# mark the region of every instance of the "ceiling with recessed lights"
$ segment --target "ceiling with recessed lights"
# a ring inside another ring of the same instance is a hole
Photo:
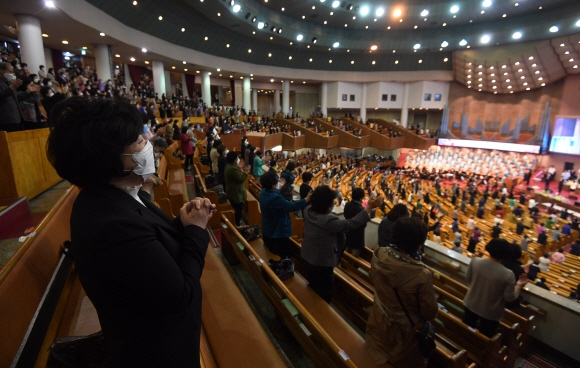
[[[127,25],[174,43],[218,56],[259,64],[305,69],[376,71],[381,70],[449,70],[453,65],[443,60],[451,58],[451,51],[486,47],[495,45],[510,46],[523,42],[537,41],[580,32],[580,0],[475,0],[437,1],[413,0],[402,2],[368,0],[364,1],[313,0],[305,1],[269,0],[168,0],[164,1],[146,0],[134,1],[86,0],[90,3]]]

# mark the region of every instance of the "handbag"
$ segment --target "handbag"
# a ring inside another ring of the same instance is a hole
[[[105,346],[104,337],[101,330],[99,332],[86,336],[71,336],[56,339],[50,347],[50,354],[47,363],[47,368],[100,368],[105,367]]]
[[[426,321],[423,327],[419,331],[415,326],[411,318],[400,297],[396,288],[394,288],[395,293],[397,298],[407,317],[411,325],[415,330],[419,349],[423,357],[429,359],[431,358],[436,347],[435,340],[435,329],[430,321]]]
[[[240,232],[242,236],[245,240],[249,242],[261,237],[261,232],[260,228],[258,224],[255,224],[255,225],[247,227],[247,228],[241,230]]]

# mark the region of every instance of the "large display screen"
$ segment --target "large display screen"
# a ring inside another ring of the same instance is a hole
[[[549,151],[559,153],[580,155],[580,117],[556,117],[554,129],[549,148]]]
[[[443,138],[438,138],[438,145],[443,146],[457,147],[468,148],[476,148],[494,150],[510,151],[515,152],[536,154],[540,153],[540,145],[533,145],[510,143],[486,141],[472,140],[449,139]]]

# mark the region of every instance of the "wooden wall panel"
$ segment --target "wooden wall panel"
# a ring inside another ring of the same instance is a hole
[[[50,131],[46,128],[40,129],[9,133],[0,130],[0,198],[15,198],[25,196],[32,198],[49,188],[61,180],[54,169],[49,163],[46,157],[46,141]]]

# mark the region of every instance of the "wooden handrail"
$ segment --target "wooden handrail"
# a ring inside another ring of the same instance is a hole
[[[77,186],[71,186],[66,193],[62,195],[56,203],[47,214],[35,230],[35,235],[26,239],[2,268],[0,268],[0,285],[2,285],[8,276],[22,258],[33,243],[36,237],[47,225],[55,215],[67,198],[72,193],[79,190]]]
[[[323,338],[324,343],[328,345],[329,351],[335,352],[344,362],[344,367],[357,367],[350,357],[346,360],[338,353],[343,351],[317,322],[314,318],[300,302],[270,268],[262,266],[262,271],[266,273],[272,281],[283,292],[285,296],[305,318],[303,321],[312,332],[317,334]],[[233,232],[236,237],[254,258],[264,264],[263,259],[241,235],[236,228],[223,213],[222,215],[222,219],[226,224],[229,230]]]

